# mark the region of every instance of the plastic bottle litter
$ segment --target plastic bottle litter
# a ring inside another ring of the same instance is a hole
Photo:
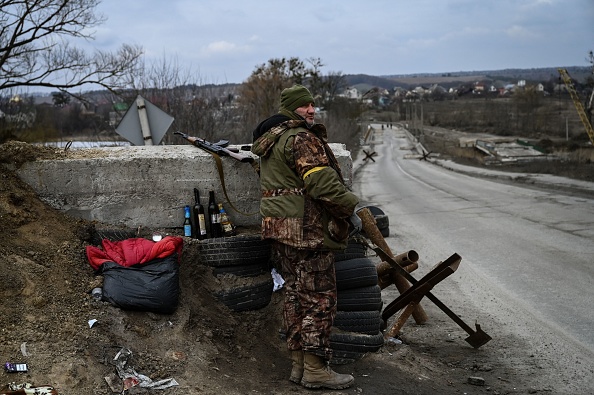
[[[11,391],[10,394],[14,393],[15,394],[39,394],[54,395],[58,395],[58,391],[54,387],[48,386],[34,386],[30,383],[17,384],[13,382],[6,385],[6,389]],[[2,392],[3,394],[8,392]]]
[[[102,288],[98,287],[96,288],[94,288],[91,292],[91,294],[94,300],[99,301],[103,300],[102,299]]]
[[[271,273],[273,280],[274,285],[273,288],[273,292],[275,292],[281,289],[282,289],[283,285],[284,285],[285,281],[279,273],[277,272],[275,268],[272,268]]]
[[[26,342],[23,342],[20,347],[22,355],[25,357],[29,357],[30,355],[27,351]]]
[[[28,368],[26,363],[16,363],[7,362],[4,366],[6,372],[9,373],[16,373],[27,372]]]
[[[391,345],[398,345],[402,344],[402,340],[392,337],[388,337],[390,338],[386,339],[386,343],[390,344]]]
[[[138,386],[142,388],[159,389],[165,389],[170,387],[179,385],[175,379],[171,378],[154,381],[149,377],[138,373],[131,367],[127,365],[129,359],[132,355],[132,352],[126,348],[122,348],[115,356],[114,358],[117,374],[124,381],[124,385]]]

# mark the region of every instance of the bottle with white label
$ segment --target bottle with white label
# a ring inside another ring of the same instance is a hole
[[[208,216],[209,216],[210,238],[216,238],[221,237],[222,233],[220,225],[220,214],[216,202],[215,198],[214,191],[210,190],[209,193]]]
[[[193,237],[203,241],[207,236],[206,223],[204,206],[200,203],[200,199],[199,190],[196,188],[194,188],[194,192],[195,202],[193,209],[194,215],[194,228]]]
[[[222,203],[218,204],[220,219],[220,224],[222,229],[223,235],[224,236],[226,237],[231,236],[235,234],[235,228],[232,223],[228,215],[223,207]]]

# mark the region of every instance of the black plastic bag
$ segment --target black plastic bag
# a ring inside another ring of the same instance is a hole
[[[113,262],[106,262],[102,265],[101,273],[104,277],[103,292],[102,300],[108,301],[114,305],[126,310],[149,311],[164,314],[171,314],[176,310],[179,298],[179,264],[177,260],[177,254],[173,254],[165,258],[153,260],[149,262],[128,267],[121,266]]]

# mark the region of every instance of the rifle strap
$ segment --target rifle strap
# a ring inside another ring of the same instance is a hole
[[[247,213],[240,210],[235,207],[232,203],[228,196],[225,184],[224,178],[224,174],[223,170],[222,161],[219,155],[211,151],[203,150],[210,153],[214,157],[219,175],[223,192],[226,199],[229,205],[232,209],[238,213],[246,216],[250,216],[254,215],[259,214],[259,212]]]

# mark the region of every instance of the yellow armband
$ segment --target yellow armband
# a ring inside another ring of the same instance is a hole
[[[326,167],[315,167],[307,171],[303,176],[304,181],[305,179],[305,178],[311,174],[319,171],[324,169]]]

